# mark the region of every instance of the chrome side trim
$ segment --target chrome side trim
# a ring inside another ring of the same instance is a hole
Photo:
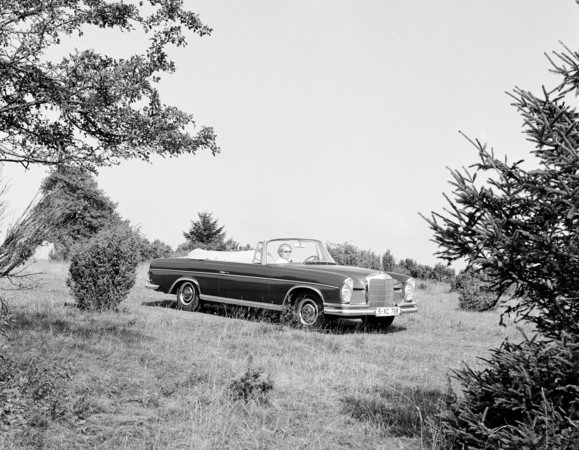
[[[224,273],[213,272],[193,271],[189,270],[169,269],[160,268],[154,270],[170,272],[175,272],[200,275],[219,276],[224,275]],[[254,279],[267,280],[279,282],[291,282],[291,280],[276,278],[262,277],[246,275],[242,275],[227,273],[228,277],[233,277]],[[303,281],[309,286],[315,285],[316,286],[327,287],[335,289],[339,289],[339,286]]]
[[[279,305],[259,302],[237,299],[226,298],[217,296],[205,295],[200,295],[201,300],[235,305],[242,306],[273,310],[278,311],[282,311],[283,307]]]
[[[157,289],[161,286],[153,284],[149,283],[148,282],[145,286],[145,288],[153,290],[159,290]]]
[[[183,273],[185,272],[189,274],[190,273],[200,274],[207,275],[212,275],[219,276],[219,273],[215,272],[200,271],[196,271],[180,269],[175,269],[159,268],[155,268],[151,270],[157,271],[172,272],[176,272]]]

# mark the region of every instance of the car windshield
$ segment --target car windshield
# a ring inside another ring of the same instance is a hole
[[[335,262],[323,244],[319,241],[314,240],[290,239],[278,239],[267,242],[266,252],[267,264],[300,263],[313,263],[335,264]]]

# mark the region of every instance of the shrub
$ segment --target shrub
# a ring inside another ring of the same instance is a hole
[[[448,442],[447,448],[499,448],[503,449],[546,448],[568,449],[575,448],[579,439],[579,344],[567,340],[541,341],[534,339],[518,344],[505,343],[498,349],[494,350],[486,368],[478,372],[468,367],[455,373],[455,377],[463,385],[463,396],[449,400],[446,411],[442,415],[442,428]]]
[[[134,230],[125,225],[121,225],[100,232],[85,245],[81,247],[73,257],[70,266],[67,284],[70,288],[79,308],[83,310],[93,310],[102,311],[116,308],[121,301],[125,299],[135,282],[139,251],[139,241]]]
[[[433,279],[437,281],[446,282],[452,282],[455,277],[455,273],[454,269],[445,264],[438,263],[431,269],[429,278]]]
[[[497,300],[497,294],[492,290],[490,281],[484,274],[470,270],[464,270],[451,281],[451,290],[459,293],[459,308],[466,311],[485,311],[495,307]]]
[[[328,243],[326,246],[330,254],[337,264],[341,265],[361,267],[375,270],[379,270],[380,266],[380,257],[370,250],[361,250],[349,242],[341,244]]]
[[[148,261],[157,258],[161,258],[170,256],[173,252],[172,248],[167,244],[157,239],[151,242],[146,238],[140,238],[139,261]]]

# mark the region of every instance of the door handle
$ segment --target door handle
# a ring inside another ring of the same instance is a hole
[[[220,269],[219,273],[222,274],[229,274],[229,272],[225,271],[221,271]]]

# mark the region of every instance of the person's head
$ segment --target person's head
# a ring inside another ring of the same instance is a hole
[[[279,245],[278,252],[279,256],[284,259],[289,260],[291,256],[291,251],[292,253],[291,247],[286,243]]]

